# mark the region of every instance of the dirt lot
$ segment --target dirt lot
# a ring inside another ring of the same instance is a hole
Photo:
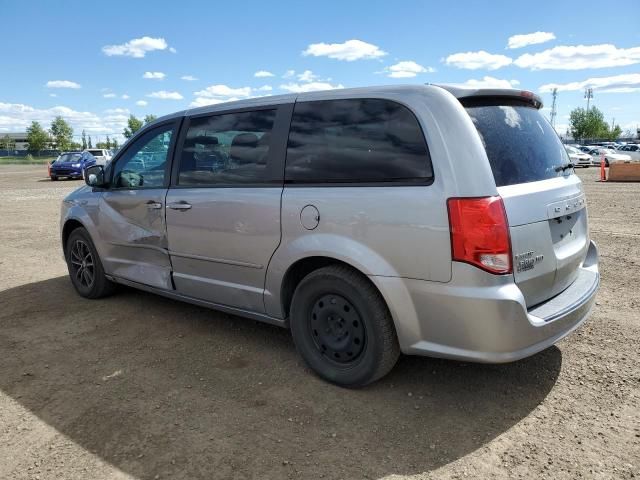
[[[58,237],[59,201],[80,182],[49,182],[44,176],[44,167],[0,166],[0,479],[174,478],[304,478],[639,478],[640,467],[640,184],[596,184],[596,168],[579,172],[587,188],[592,236],[600,245],[603,282],[594,314],[583,328],[559,344],[531,358],[508,365],[488,366],[405,356],[388,377],[361,391],[340,389],[317,379],[301,362],[286,330],[125,289],[107,300],[87,301],[75,294],[67,278]]]

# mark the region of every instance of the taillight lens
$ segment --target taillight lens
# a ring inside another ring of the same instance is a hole
[[[450,198],[447,202],[451,235],[452,255],[452,260],[469,263],[494,274],[506,274],[512,272],[511,247],[508,223],[502,197],[497,197],[469,198]]]

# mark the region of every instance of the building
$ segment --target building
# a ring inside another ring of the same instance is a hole
[[[0,132],[0,140],[4,140],[8,136],[15,145],[15,146],[9,150],[12,150],[24,151],[28,150],[27,136],[27,132]]]

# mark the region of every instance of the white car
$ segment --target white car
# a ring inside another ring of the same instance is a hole
[[[592,158],[593,165],[600,165],[601,159],[601,153],[604,153],[605,166],[609,167],[610,163],[621,161],[631,161],[632,159],[630,155],[624,154],[619,153],[615,150],[603,147],[595,148],[589,152]]]
[[[96,158],[97,165],[106,165],[107,162],[111,160],[112,154],[110,150],[104,149],[87,149],[83,151],[90,153]]]
[[[587,154],[572,146],[565,146],[566,150],[573,165],[577,167],[589,167],[592,163],[592,159],[591,155]]]
[[[617,149],[618,153],[624,154],[630,156],[632,160],[636,161],[640,161],[640,144],[627,144]]]

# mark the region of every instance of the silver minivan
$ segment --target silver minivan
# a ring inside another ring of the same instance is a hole
[[[62,243],[72,283],[79,294],[90,299],[106,296],[119,284],[289,328],[299,352],[309,366],[323,378],[343,386],[362,386],[383,376],[394,366],[400,353],[491,363],[515,361],[547,348],[581,325],[591,311],[599,283],[598,252],[589,238],[584,190],[556,133],[540,112],[541,100],[531,92],[506,89],[468,89],[431,85],[376,87],[265,97],[180,111],[149,124],[128,141],[107,165],[87,168],[86,184],[63,201],[61,220]]]

